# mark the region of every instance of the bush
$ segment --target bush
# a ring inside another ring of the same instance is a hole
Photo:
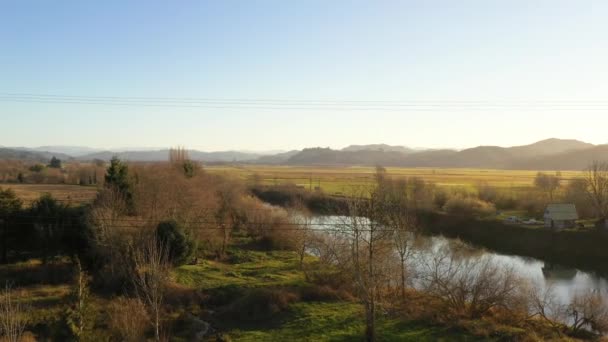
[[[446,203],[443,208],[447,212],[451,214],[459,215],[472,216],[487,216],[495,214],[496,210],[494,205],[492,204],[476,198],[466,197],[457,194],[457,196],[450,198]]]
[[[149,318],[145,306],[140,300],[127,298],[123,297],[119,297],[111,301],[108,307],[108,315],[109,317],[108,324],[111,334],[118,339],[116,340],[131,341],[140,341],[145,340],[144,336],[149,325]]]
[[[196,249],[195,241],[191,239],[185,234],[180,226],[174,221],[166,221],[161,223],[157,226],[157,230],[156,232],[158,240],[162,242],[168,251],[169,261],[175,265],[181,265],[190,261]]]
[[[297,293],[284,289],[261,288],[252,290],[228,306],[221,314],[223,318],[245,322],[258,321],[267,319],[274,315],[286,310],[291,303],[295,302],[299,299]]]
[[[345,291],[341,290],[337,290],[329,286],[325,285],[315,285],[302,288],[300,292],[301,300],[308,302],[327,302],[343,300],[352,300],[353,298],[351,294]]]
[[[442,190],[437,190],[434,194],[433,202],[436,208],[440,209],[444,207],[447,202],[449,197],[446,191]]]

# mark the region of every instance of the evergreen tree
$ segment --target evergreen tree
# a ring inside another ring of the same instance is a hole
[[[17,196],[14,191],[10,189],[4,190],[0,189],[0,258],[1,262],[5,264],[8,260],[9,232],[10,223],[20,211],[22,207],[22,201]]]
[[[132,187],[127,165],[121,161],[118,157],[114,156],[111,160],[109,167],[107,169],[105,177],[105,187],[107,188],[114,189],[120,192],[124,198],[131,211],[133,208],[133,202]]]
[[[61,160],[53,156],[48,166],[51,168],[60,168],[62,167]]]

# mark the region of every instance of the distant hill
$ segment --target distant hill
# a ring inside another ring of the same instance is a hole
[[[296,150],[285,152],[272,155],[267,155],[259,157],[251,161],[258,164],[278,165],[283,164],[287,164],[289,159],[295,155],[299,154],[302,151]]]
[[[48,163],[53,156],[63,161],[71,160],[73,158],[64,154],[59,153],[55,153],[43,151],[31,151],[12,148],[0,148],[0,160],[17,160],[33,162],[44,163]]]
[[[576,140],[560,139],[553,138],[540,141],[529,145],[511,147],[507,149],[512,153],[520,157],[527,156],[536,156],[558,154],[572,151],[588,149],[595,147],[595,145]]]
[[[394,165],[399,165],[404,159],[406,155],[400,152],[392,151],[372,151],[368,150],[350,151],[344,151],[334,150],[327,148],[308,148],[290,157],[287,161],[287,165],[385,165],[389,166]]]
[[[41,147],[28,148],[24,147],[19,149],[27,150],[28,151],[53,153],[71,156],[72,157],[76,157],[84,155],[102,151],[103,150],[82,146],[39,146]]]
[[[396,152],[400,152],[406,154],[412,153],[416,151],[416,150],[403,146],[393,146],[385,144],[372,144],[368,145],[351,145],[342,149],[342,151],[356,152],[359,151],[379,151]]]
[[[584,169],[593,159],[608,160],[604,145],[598,146],[575,140],[548,139],[528,145],[510,147],[488,146],[480,146],[459,151],[445,149],[438,150],[413,151],[406,153],[381,149],[350,148],[346,150],[334,150],[326,148],[320,148],[306,149],[292,156],[285,162],[289,165],[335,165],[339,166],[352,165],[375,165],[413,167],[442,167],[465,168],[524,169],[544,169],[577,170]]]
[[[168,161],[169,149],[161,149],[163,150],[147,151],[126,151],[120,152],[106,151],[89,154],[78,157],[79,160],[88,161],[96,159],[105,160],[110,160],[114,155],[124,160],[145,162]],[[197,161],[210,162],[222,162],[245,161],[253,160],[261,156],[259,154],[247,153],[234,151],[214,152],[204,152],[193,150],[189,151],[190,158]]]
[[[209,163],[229,163],[233,162],[257,164],[280,165],[367,166],[381,165],[385,166],[475,168],[553,170],[582,170],[593,160],[608,160],[608,145],[595,145],[576,140],[560,139],[546,139],[532,144],[512,147],[480,146],[459,151],[450,149],[430,150],[411,149],[407,147],[382,144],[362,145],[352,145],[340,150],[325,148],[310,148],[272,154],[267,152],[231,151],[209,152],[190,150],[190,157],[194,160]],[[97,151],[88,147],[68,146],[47,146],[35,148],[0,148],[0,159],[16,159],[47,163],[53,155],[63,160],[71,160],[70,156],[60,151],[72,153],[80,161],[90,161],[95,159],[108,160],[115,155],[124,160],[149,162],[167,161],[169,149],[149,149],[106,151]]]
[[[602,161],[608,161],[608,144],[584,149],[572,150],[556,154],[519,160],[513,163],[510,168],[515,169],[553,170],[582,170],[588,167],[590,163],[595,160]]]

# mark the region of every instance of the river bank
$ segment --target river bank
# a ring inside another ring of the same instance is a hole
[[[541,260],[550,264],[557,264],[596,273],[603,276],[608,275],[608,232],[585,229],[556,231],[540,228],[508,224],[495,219],[483,219],[467,216],[452,215],[436,211],[420,210],[418,216],[422,233],[430,235],[442,235],[452,238],[458,238],[472,244],[492,250],[502,254],[529,257]],[[299,191],[290,187],[259,187],[252,190],[252,194],[263,201],[276,206],[289,207],[301,202],[314,214],[319,215],[343,215],[347,212],[348,204],[347,199],[343,197],[331,196],[318,192]]]

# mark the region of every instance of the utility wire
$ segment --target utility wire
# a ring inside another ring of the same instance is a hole
[[[140,98],[118,97],[69,96],[34,94],[28,94],[0,93],[0,101],[25,103],[65,104],[115,106],[158,107],[181,108],[269,110],[326,110],[349,111],[442,111],[446,109],[457,110],[471,110],[478,111],[511,109],[564,110],[608,111],[608,101],[571,102],[561,101],[521,101],[517,102],[485,101],[458,102],[442,101],[381,101],[357,102],[345,100],[338,101],[312,100],[269,100],[235,99]]]

